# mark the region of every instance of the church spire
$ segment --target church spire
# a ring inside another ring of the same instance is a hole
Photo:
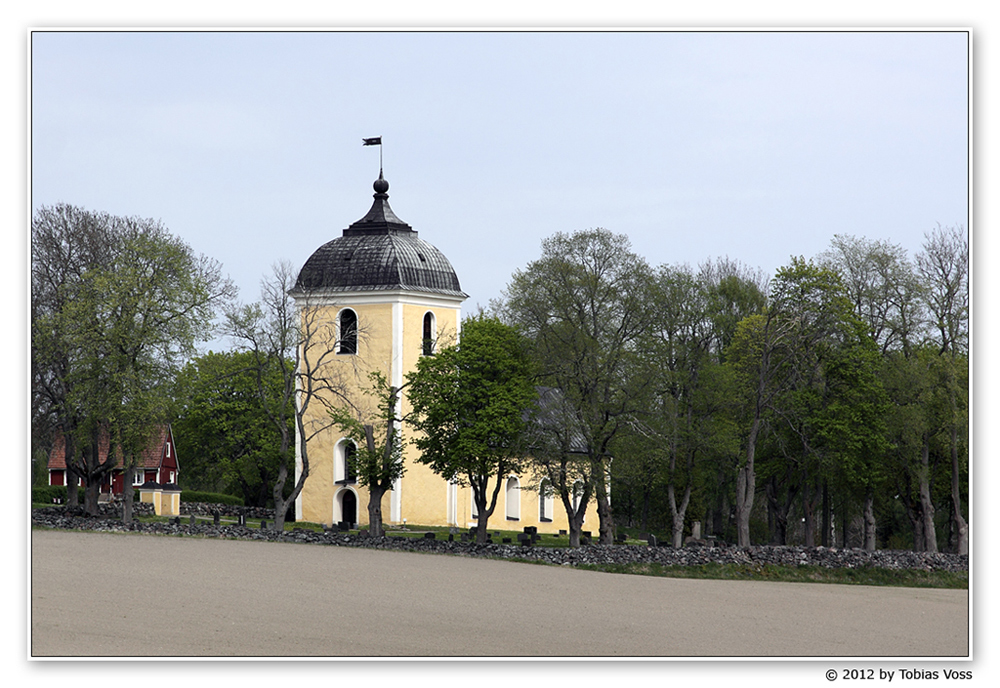
[[[343,232],[345,236],[360,233],[387,233],[391,231],[413,232],[410,226],[395,215],[388,202],[388,194],[389,184],[384,178],[381,168],[379,178],[372,184],[375,192],[373,205],[366,215]]]

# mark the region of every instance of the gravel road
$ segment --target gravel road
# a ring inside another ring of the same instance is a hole
[[[207,657],[305,656],[484,657],[967,657],[969,591],[809,584],[670,579],[620,575],[492,560],[311,545],[121,534],[36,530],[31,533],[31,655],[35,657]]]

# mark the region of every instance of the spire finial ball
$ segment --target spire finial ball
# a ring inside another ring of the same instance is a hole
[[[378,179],[374,182],[373,187],[376,193],[380,194],[384,194],[388,191],[389,186],[388,182],[384,179],[381,168],[380,170],[380,174]]]

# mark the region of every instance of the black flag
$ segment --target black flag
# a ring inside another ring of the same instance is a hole
[[[381,137],[367,138],[363,138],[363,145],[366,146],[377,145],[381,145]]]

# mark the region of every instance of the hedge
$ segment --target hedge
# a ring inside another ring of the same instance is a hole
[[[42,503],[47,504],[60,503],[65,503],[67,499],[67,491],[66,486],[37,486],[32,488],[32,503]],[[79,492],[82,500],[82,488]]]

